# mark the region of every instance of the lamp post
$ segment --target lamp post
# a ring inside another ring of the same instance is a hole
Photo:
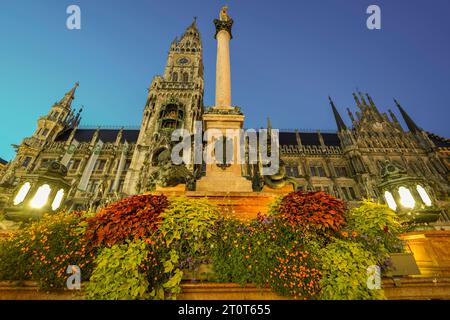
[[[21,182],[17,187],[12,197],[10,206],[5,209],[5,218],[9,220],[18,221],[36,220],[42,217],[43,213],[52,213],[60,209],[66,196],[70,186],[65,177],[67,174],[67,167],[56,161],[51,161],[42,165],[35,173],[24,175]]]
[[[436,204],[435,197],[431,187],[424,179],[416,177],[412,177],[408,175],[406,169],[399,165],[387,160],[381,170],[382,181],[378,186],[381,192],[382,202],[386,203],[392,210],[396,211],[399,216],[416,223],[425,224],[435,222],[439,219],[440,211]]]

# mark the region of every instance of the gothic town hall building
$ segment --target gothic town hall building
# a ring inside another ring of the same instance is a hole
[[[81,111],[76,112],[72,106],[78,87],[78,83],[56,103],[50,108],[49,112],[38,119],[36,131],[15,147],[17,152],[16,157],[9,163],[0,169],[0,208],[9,204],[24,176],[32,174],[44,165],[55,160],[63,164],[67,170],[65,178],[69,185],[66,206],[72,209],[86,209],[100,203],[130,195],[149,191],[148,179],[157,166],[161,153],[170,147],[170,132],[176,128],[184,128],[193,132],[195,121],[201,121],[205,110],[203,102],[204,90],[204,80],[201,36],[194,21],[180,38],[175,40],[170,46],[164,74],[154,77],[148,91],[148,97],[144,107],[140,129],[88,129],[80,127]],[[402,127],[393,111],[389,110],[389,115],[380,111],[369,94],[353,93],[356,113],[348,109],[351,125],[346,124],[330,97],[330,110],[336,119],[337,131],[333,133],[292,131],[280,133],[280,154],[285,166],[287,176],[294,179],[299,190],[321,190],[348,201],[366,198],[380,199],[380,192],[377,187],[381,183],[380,171],[385,160],[396,163],[407,170],[409,176],[425,178],[435,193],[435,197],[445,205],[449,197],[450,140],[433,134],[419,127],[399,102],[394,101],[408,128]],[[245,174],[251,181],[251,170]]]

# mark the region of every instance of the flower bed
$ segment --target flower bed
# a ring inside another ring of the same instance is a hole
[[[243,221],[220,216],[217,208],[204,199],[174,198],[169,200],[163,195],[146,195],[130,197],[108,206],[92,217],[75,213],[58,213],[26,227],[11,238],[0,241],[0,280],[35,280],[44,288],[61,289],[65,287],[67,265],[81,266],[83,280],[89,280],[85,287],[87,299],[176,299],[182,292],[181,279],[205,280],[213,282],[255,286],[261,290],[270,290],[280,296],[297,299],[384,299],[382,290],[370,290],[367,285],[367,266],[378,265],[385,269],[389,253],[402,251],[402,244],[397,235],[403,230],[395,214],[386,207],[366,202],[351,210],[347,210],[343,202],[321,192],[304,193],[297,191],[275,201],[267,214],[250,221]]]

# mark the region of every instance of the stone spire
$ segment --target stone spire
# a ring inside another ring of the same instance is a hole
[[[347,112],[353,124],[355,121],[355,119],[353,114],[350,109],[351,108],[347,108]]]
[[[379,111],[370,95],[367,93],[366,92],[366,96],[368,100],[372,111],[375,115],[376,117],[379,121],[383,121],[384,120],[383,117]]]
[[[363,108],[360,101],[355,93],[353,92],[352,94],[357,105],[360,110],[363,110]]]
[[[336,108],[334,103],[330,96],[328,96],[329,101],[332,108],[333,113],[335,118],[338,129],[338,131],[342,131],[347,129],[347,128],[344,122]]]
[[[412,119],[406,112],[396,99],[394,97],[394,101],[398,108],[409,130],[414,133],[417,133],[422,131],[416,124]]]
[[[272,129],[272,125],[271,122],[270,117],[267,117],[267,129],[270,130]]]
[[[60,100],[59,105],[68,109],[70,109],[72,101],[75,99],[75,92],[79,85],[79,81],[78,83],[77,81],[70,91],[66,93],[64,97]]]

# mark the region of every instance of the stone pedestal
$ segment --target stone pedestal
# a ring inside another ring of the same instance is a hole
[[[221,135],[233,141],[233,161],[226,166],[217,166],[224,159],[215,159],[214,156],[211,156],[212,163],[206,163],[206,176],[197,181],[196,188],[197,191],[243,192],[252,192],[252,182],[242,176],[242,165],[239,160],[245,156],[240,154],[240,145],[239,130],[243,128],[244,116],[234,109],[228,112],[221,112],[214,108],[211,112],[205,113],[203,117],[205,130],[214,130],[217,135]],[[207,141],[208,147],[207,151],[211,155],[213,151],[214,141],[221,137],[210,134]]]
[[[207,198],[210,203],[218,206],[221,214],[227,216],[231,216],[241,220],[248,220],[255,219],[259,213],[263,214],[267,214],[269,209],[269,204],[283,194],[264,192],[233,192],[211,191],[185,191],[187,192],[172,190],[166,190],[151,192],[153,194],[163,194],[170,198],[171,197],[176,197],[185,196],[189,198],[199,199]]]

